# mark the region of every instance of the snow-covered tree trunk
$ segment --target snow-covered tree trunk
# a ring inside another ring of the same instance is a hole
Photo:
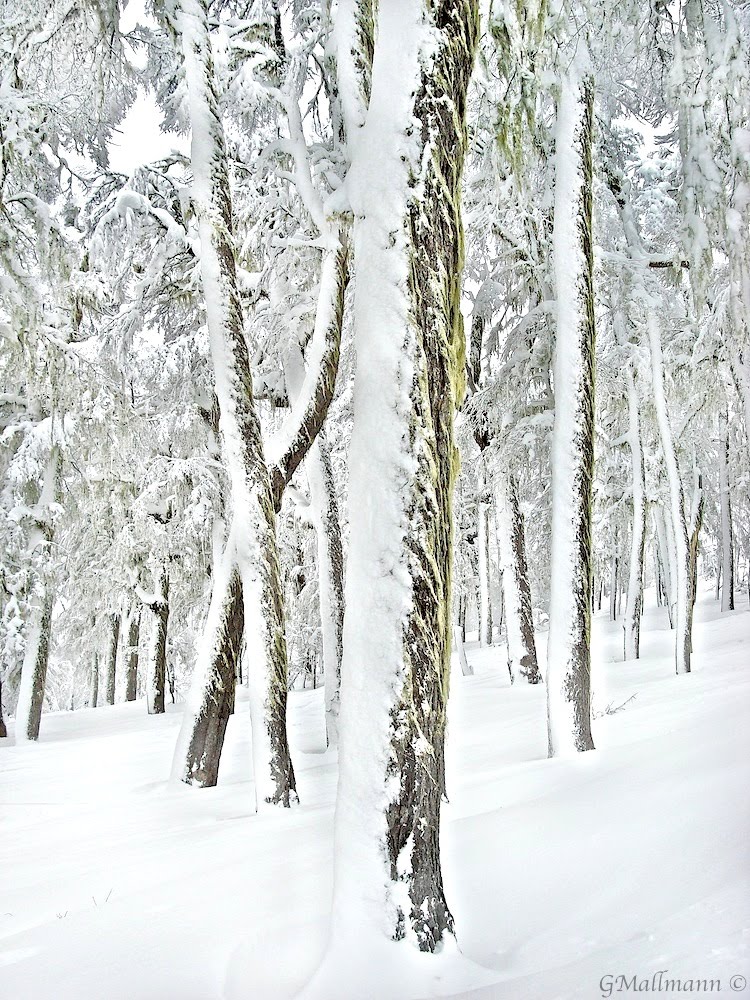
[[[719,479],[721,522],[721,553],[720,572],[722,580],[721,599],[721,608],[722,612],[734,610],[733,528],[728,469],[729,461],[729,446],[728,423],[726,413],[720,416],[720,432],[718,445],[719,455]]]
[[[114,705],[115,701],[116,677],[116,669],[118,648],[121,624],[121,618],[119,614],[110,615],[108,644],[106,664],[106,673],[105,702],[108,705]]]
[[[4,738],[7,737],[7,728],[4,719],[3,715],[2,698],[2,677],[0,674],[0,738]]]
[[[490,576],[490,558],[489,507],[484,495],[486,488],[485,477],[482,473],[479,489],[480,495],[477,507],[477,538],[479,601],[479,620],[478,624],[479,642],[482,647],[490,646],[492,642],[492,618]]]
[[[610,560],[609,604],[610,608],[609,613],[610,621],[615,621],[617,617],[618,576],[619,562],[617,550],[617,534],[615,530],[613,541],[614,548]]]
[[[328,746],[337,745],[340,708],[341,663],[343,652],[344,581],[343,547],[335,484],[327,442],[322,429],[306,458],[312,512],[316,529],[319,576],[319,595],[323,651],[326,729]]]
[[[230,537],[241,584],[247,653],[256,801],[289,805],[297,796],[286,731],[287,659],[282,596],[271,485],[253,398],[251,371],[236,277],[231,197],[224,132],[219,112],[205,0],[183,0],[168,4],[167,15],[182,48],[192,132],[191,149],[194,203],[199,222],[202,284],[225,458],[229,470],[233,523]],[[212,648],[206,639],[221,640],[234,617],[228,614],[235,592],[232,569],[218,575],[205,635],[172,771],[188,783],[206,784],[204,777],[218,773],[218,761],[211,760],[209,746],[199,746],[220,691],[227,685],[216,669],[222,658],[221,646]],[[218,737],[222,726],[214,725],[211,732]]]
[[[443,893],[439,846],[440,805],[444,789],[444,741],[450,653],[452,534],[452,494],[457,465],[452,418],[463,391],[464,341],[459,302],[462,239],[458,202],[465,136],[466,93],[478,31],[478,8],[469,0],[379,0],[370,110],[356,139],[347,186],[355,219],[355,343],[357,355],[350,463],[350,548],[347,566],[335,860],[333,937],[345,951],[361,949],[363,936],[383,934],[413,940],[422,951],[433,951],[454,924]]]
[[[137,690],[137,678],[139,655],[140,623],[140,609],[136,606],[131,609],[128,620],[127,647],[125,654],[125,665],[126,669],[125,682],[125,701],[129,702],[136,700]]]
[[[689,541],[690,593],[691,608],[695,605],[697,594],[697,574],[700,530],[702,530],[705,501],[705,497],[702,485],[702,477],[696,462],[694,460],[694,484],[688,535]],[[692,647],[692,634],[691,636],[691,649]]]
[[[156,592],[147,606],[152,618],[149,638],[146,682],[147,714],[162,714],[165,710],[167,639],[169,612],[169,576],[164,568],[160,573]]]
[[[91,708],[96,708],[98,701],[99,679],[99,674],[98,655],[94,652],[92,660],[89,687],[89,704]]]
[[[642,612],[644,559],[646,532],[646,511],[644,465],[640,426],[640,401],[632,370],[629,365],[626,371],[629,414],[628,438],[631,454],[631,470],[633,513],[626,603],[624,623],[624,660],[638,659],[640,647],[640,628]]]
[[[691,589],[690,542],[685,513],[683,487],[665,397],[661,337],[657,318],[653,312],[648,312],[647,321],[652,367],[653,395],[669,490],[672,536],[673,570],[670,574],[670,595],[674,605],[675,651],[675,665],[677,674],[690,672],[692,620],[693,606]]]
[[[671,628],[674,628],[673,575],[673,562],[672,549],[664,512],[661,504],[656,504],[653,510],[653,515],[656,537],[656,554],[659,566],[661,582]]]
[[[30,612],[25,639],[25,646],[20,685],[15,717],[16,742],[38,739],[44,698],[48,663],[53,599],[51,585],[46,576],[46,566],[43,565],[30,600]],[[46,465],[40,489],[35,523],[29,535],[29,553],[37,556],[40,551],[46,554],[52,542],[53,528],[50,517],[50,507],[57,499],[61,466],[61,455],[59,447],[53,443]]]
[[[523,518],[520,507],[517,482],[510,470],[503,466],[497,472],[496,506],[501,558],[509,672],[512,680],[519,676],[531,684],[538,684],[542,679],[538,666],[533,627],[532,605],[526,558]]]
[[[594,89],[592,76],[579,72],[575,64],[562,81],[557,113],[555,168],[554,258],[557,305],[554,376],[555,414],[552,447],[552,499],[551,587],[547,677],[547,701],[549,756],[558,756],[592,749],[590,697],[590,630],[592,574],[592,488],[594,453],[594,380],[595,334],[593,282],[593,175],[592,152]]]
[[[320,609],[324,668],[326,732],[328,745],[333,746],[338,743],[338,719],[340,708],[340,683],[343,646],[344,592],[343,548],[335,482],[327,443],[322,427],[318,432],[306,455],[305,464],[310,491],[310,507],[317,540]],[[296,402],[303,392],[305,368],[300,349],[295,343],[287,353],[284,362],[285,379],[290,397]],[[342,284],[333,286],[328,296],[339,303],[336,320],[339,340],[343,315],[343,286],[346,281],[346,256],[342,262],[339,255],[340,266],[336,267],[332,280]],[[325,304],[326,313],[330,316],[331,309]],[[342,234],[342,238],[348,239],[348,234]]]

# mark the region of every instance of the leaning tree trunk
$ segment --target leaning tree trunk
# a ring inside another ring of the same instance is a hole
[[[115,614],[110,617],[109,642],[107,651],[105,701],[106,705],[114,705],[115,700],[117,655],[121,624],[121,619],[119,614]]]
[[[668,479],[672,533],[674,571],[671,582],[675,601],[674,623],[675,627],[675,667],[678,674],[691,672],[692,624],[693,613],[691,587],[690,542],[685,513],[683,487],[665,397],[661,340],[657,317],[650,311],[647,318],[652,367],[653,393],[659,431]]]
[[[53,600],[51,586],[46,577],[46,568],[43,564],[30,599],[30,614],[25,637],[26,644],[15,716],[16,741],[37,740],[39,733],[44,697],[49,654],[50,634]],[[39,513],[35,524],[30,533],[29,551],[36,554],[38,550],[48,553],[53,535],[52,523],[48,518],[50,507],[57,500],[61,462],[60,448],[53,444],[46,464],[37,506]]]
[[[592,76],[577,74],[575,65],[563,82],[558,109],[555,169],[554,256],[557,303],[557,320],[554,375],[555,413],[552,447],[552,492],[553,496],[550,615],[547,676],[548,755],[559,756],[592,749],[590,694],[590,635],[592,572],[592,489],[594,454],[594,380],[595,334],[593,280],[593,176],[592,149],[594,86]]]
[[[531,595],[527,568],[523,519],[520,507],[517,482],[510,470],[503,466],[497,475],[497,520],[500,542],[508,656],[508,667],[512,682],[518,675],[531,684],[538,684],[542,679],[538,666],[534,635]]]
[[[127,647],[126,656],[125,701],[130,702],[135,701],[137,694],[137,678],[139,655],[140,623],[140,609],[135,605],[131,610],[128,622]]]
[[[233,515],[231,560],[235,561],[241,584],[247,653],[256,801],[289,805],[298,798],[286,730],[287,660],[282,594],[271,483],[264,455],[260,426],[253,399],[251,369],[236,278],[231,197],[224,131],[219,111],[205,0],[180,0],[170,25],[181,42],[192,134],[191,157],[194,196],[201,247],[201,276],[225,458],[229,473]],[[212,741],[203,743],[208,717],[215,712],[217,694],[227,683],[216,666],[223,661],[221,645],[227,623],[237,619],[228,614],[236,591],[231,568],[215,580],[212,603],[172,772],[187,783],[206,784],[216,779],[223,729],[220,721],[210,724]]]
[[[722,414],[720,420],[719,453],[719,476],[721,523],[721,555],[720,572],[722,581],[721,596],[721,612],[734,611],[733,531],[731,502],[728,471],[729,459],[729,444],[728,423],[726,414]]]
[[[631,456],[631,466],[633,509],[629,570],[624,625],[624,660],[638,659],[640,654],[640,632],[643,598],[643,581],[646,528],[646,512],[644,466],[640,427],[640,401],[632,369],[629,365],[626,371],[629,409],[629,429],[628,433]]]
[[[165,710],[167,639],[169,612],[169,580],[166,570],[162,569],[159,576],[157,590],[153,601],[146,606],[152,617],[148,651],[146,686],[147,710],[149,714],[163,714]]]
[[[439,845],[440,807],[444,789],[444,743],[450,655],[452,535],[452,493],[458,463],[453,430],[454,412],[463,392],[464,338],[459,306],[462,239],[458,204],[465,135],[466,93],[478,31],[477,5],[469,0],[379,0],[369,115],[354,144],[348,187],[355,219],[355,330],[356,360],[354,419],[350,452],[351,547],[347,567],[338,791],[335,834],[334,939],[361,950],[363,937],[383,933],[411,940],[423,951],[434,951],[454,925],[443,892]]]

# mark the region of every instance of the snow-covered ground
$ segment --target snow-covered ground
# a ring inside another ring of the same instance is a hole
[[[595,719],[596,751],[571,761],[546,760],[545,689],[509,686],[503,647],[468,650],[477,674],[466,678],[453,670],[448,757],[449,802],[444,811],[444,874],[463,955],[413,963],[417,974],[432,961],[440,974],[415,990],[412,976],[396,991],[382,968],[356,990],[358,996],[378,998],[439,995],[505,1000],[601,997],[616,976],[689,980],[719,980],[725,997],[750,973],[750,616],[745,598],[735,613],[722,615],[708,593],[699,601],[693,675],[678,677],[673,674],[671,633],[649,594],[641,661],[620,663],[621,627],[595,617],[594,711],[625,706]],[[294,693],[290,698],[291,738],[302,806],[251,815],[249,719],[244,703],[229,724],[219,788],[200,790],[166,785],[180,712],[149,718],[142,703],[43,716],[41,743],[15,748],[12,737],[0,744],[0,994],[4,1000],[259,1000],[293,996],[312,973],[324,948],[331,886],[331,850],[336,754],[323,751],[323,691]],[[343,969],[338,1000],[354,997],[352,982]],[[706,996],[697,988],[679,996]]]

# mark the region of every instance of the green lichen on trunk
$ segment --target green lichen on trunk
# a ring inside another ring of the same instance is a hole
[[[459,303],[463,248],[459,201],[460,179],[466,142],[466,94],[478,33],[478,9],[472,0],[448,0],[426,4],[429,19],[436,29],[436,53],[423,61],[421,85],[415,96],[414,119],[421,131],[421,173],[414,177],[407,224],[410,252],[408,290],[416,336],[415,377],[411,390],[410,452],[418,458],[416,485],[407,514],[409,526],[406,541],[414,596],[404,631],[405,680],[400,701],[392,713],[390,774],[398,780],[398,791],[387,813],[387,848],[393,881],[405,881],[411,905],[409,914],[400,911],[395,936],[404,936],[408,922],[421,950],[432,952],[454,924],[443,891],[439,849],[440,805],[445,792],[444,749],[450,658],[450,625],[452,554],[452,493],[459,465],[452,420],[465,390],[465,339]]]

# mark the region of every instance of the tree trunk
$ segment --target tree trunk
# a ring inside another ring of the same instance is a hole
[[[146,684],[147,714],[163,714],[165,710],[167,639],[169,612],[169,578],[165,569],[162,569],[159,578],[155,601],[147,606],[152,618],[149,646]]]
[[[722,414],[720,420],[719,457],[719,474],[721,522],[721,556],[720,571],[723,582],[721,593],[721,612],[734,611],[733,531],[731,502],[728,471],[729,459],[729,440],[727,414]]]
[[[7,737],[7,728],[4,719],[3,715],[2,696],[2,676],[0,671],[0,738],[4,738]]]
[[[640,426],[640,401],[632,369],[629,365],[626,372],[629,410],[629,429],[628,433],[631,456],[631,467],[633,510],[630,556],[624,627],[624,660],[638,659],[640,654],[640,629],[643,600],[643,582],[646,523],[645,481]]]
[[[618,579],[618,564],[619,562],[616,547],[613,551],[610,561],[609,603],[610,607],[609,616],[611,621],[616,621],[617,617]],[[617,546],[617,536],[615,531],[615,535],[613,544]]]
[[[478,529],[477,540],[478,563],[479,601],[478,639],[482,647],[490,646],[492,642],[492,619],[490,577],[490,556],[489,513],[488,504],[481,496],[477,505],[478,519],[477,525]],[[479,490],[483,494],[487,487],[483,474]]]
[[[452,495],[457,463],[452,420],[463,391],[464,341],[459,302],[462,240],[458,204],[465,135],[466,93],[478,31],[477,6],[468,0],[380,0],[368,119],[353,143],[354,156],[347,184],[355,219],[355,331],[356,363],[349,499],[352,512],[345,621],[334,883],[334,936],[361,949],[363,936],[382,934],[384,925],[395,939],[408,938],[424,951],[434,951],[454,924],[443,891],[439,846],[440,806],[444,788],[444,743],[450,655],[452,534]]]
[[[15,731],[17,743],[38,738],[44,699],[49,652],[51,617],[53,602],[51,587],[44,574],[47,567],[43,566],[30,599],[30,613],[26,634],[26,645],[22,667],[21,680],[15,716]],[[56,502],[58,493],[61,459],[59,447],[53,444],[46,464],[37,506],[39,515],[30,533],[29,550],[32,554],[39,549],[49,552],[53,534],[52,522],[48,519],[50,505]]]
[[[139,654],[140,624],[140,611],[139,607],[132,607],[128,622],[128,636],[127,640],[126,665],[125,700],[129,702],[136,700],[137,690],[137,677]]]
[[[251,369],[236,278],[231,197],[224,132],[219,113],[205,2],[201,0],[181,0],[174,24],[182,44],[192,135],[191,156],[194,196],[199,224],[202,281],[225,458],[229,473],[234,522],[230,534],[234,550],[229,554],[239,572],[246,635],[256,801],[288,805],[297,798],[286,728],[287,656],[273,498],[252,391]],[[211,744],[200,745],[207,732],[207,717],[215,711],[221,693],[234,679],[234,663],[226,682],[216,667],[224,661],[222,645],[228,625],[238,617],[229,613],[236,590],[231,566],[215,580],[212,604],[172,773],[188,783],[204,784],[218,773],[218,761],[225,725],[220,718],[209,724]]]
[[[670,582],[673,588],[671,594],[675,600],[675,667],[678,674],[690,672],[690,667],[693,606],[691,588],[690,542],[685,514],[683,488],[665,398],[661,339],[657,318],[650,312],[647,317],[647,323],[651,353],[654,401],[669,487],[673,550],[675,571]]]
[[[105,703],[108,705],[114,705],[115,701],[116,677],[116,668],[119,639],[121,623],[121,618],[119,614],[115,614],[110,617],[109,643],[107,652],[106,671]]]
[[[594,380],[595,334],[593,280],[593,176],[592,149],[594,86],[592,77],[578,74],[575,65],[563,82],[558,109],[555,172],[554,259],[558,311],[554,367],[555,416],[552,447],[552,493],[553,497],[550,616],[547,677],[548,755],[559,756],[592,749],[590,694],[590,635],[592,571],[592,491],[594,448]]]
[[[509,673],[512,681],[519,675],[530,684],[538,684],[542,679],[538,666],[534,635],[531,594],[527,568],[523,519],[520,508],[517,483],[510,470],[502,466],[497,477],[497,522],[500,539],[500,550],[502,562],[503,598],[505,613]]]
[[[98,654],[94,653],[91,668],[89,696],[89,703],[91,708],[96,708],[98,700],[99,678]]]

